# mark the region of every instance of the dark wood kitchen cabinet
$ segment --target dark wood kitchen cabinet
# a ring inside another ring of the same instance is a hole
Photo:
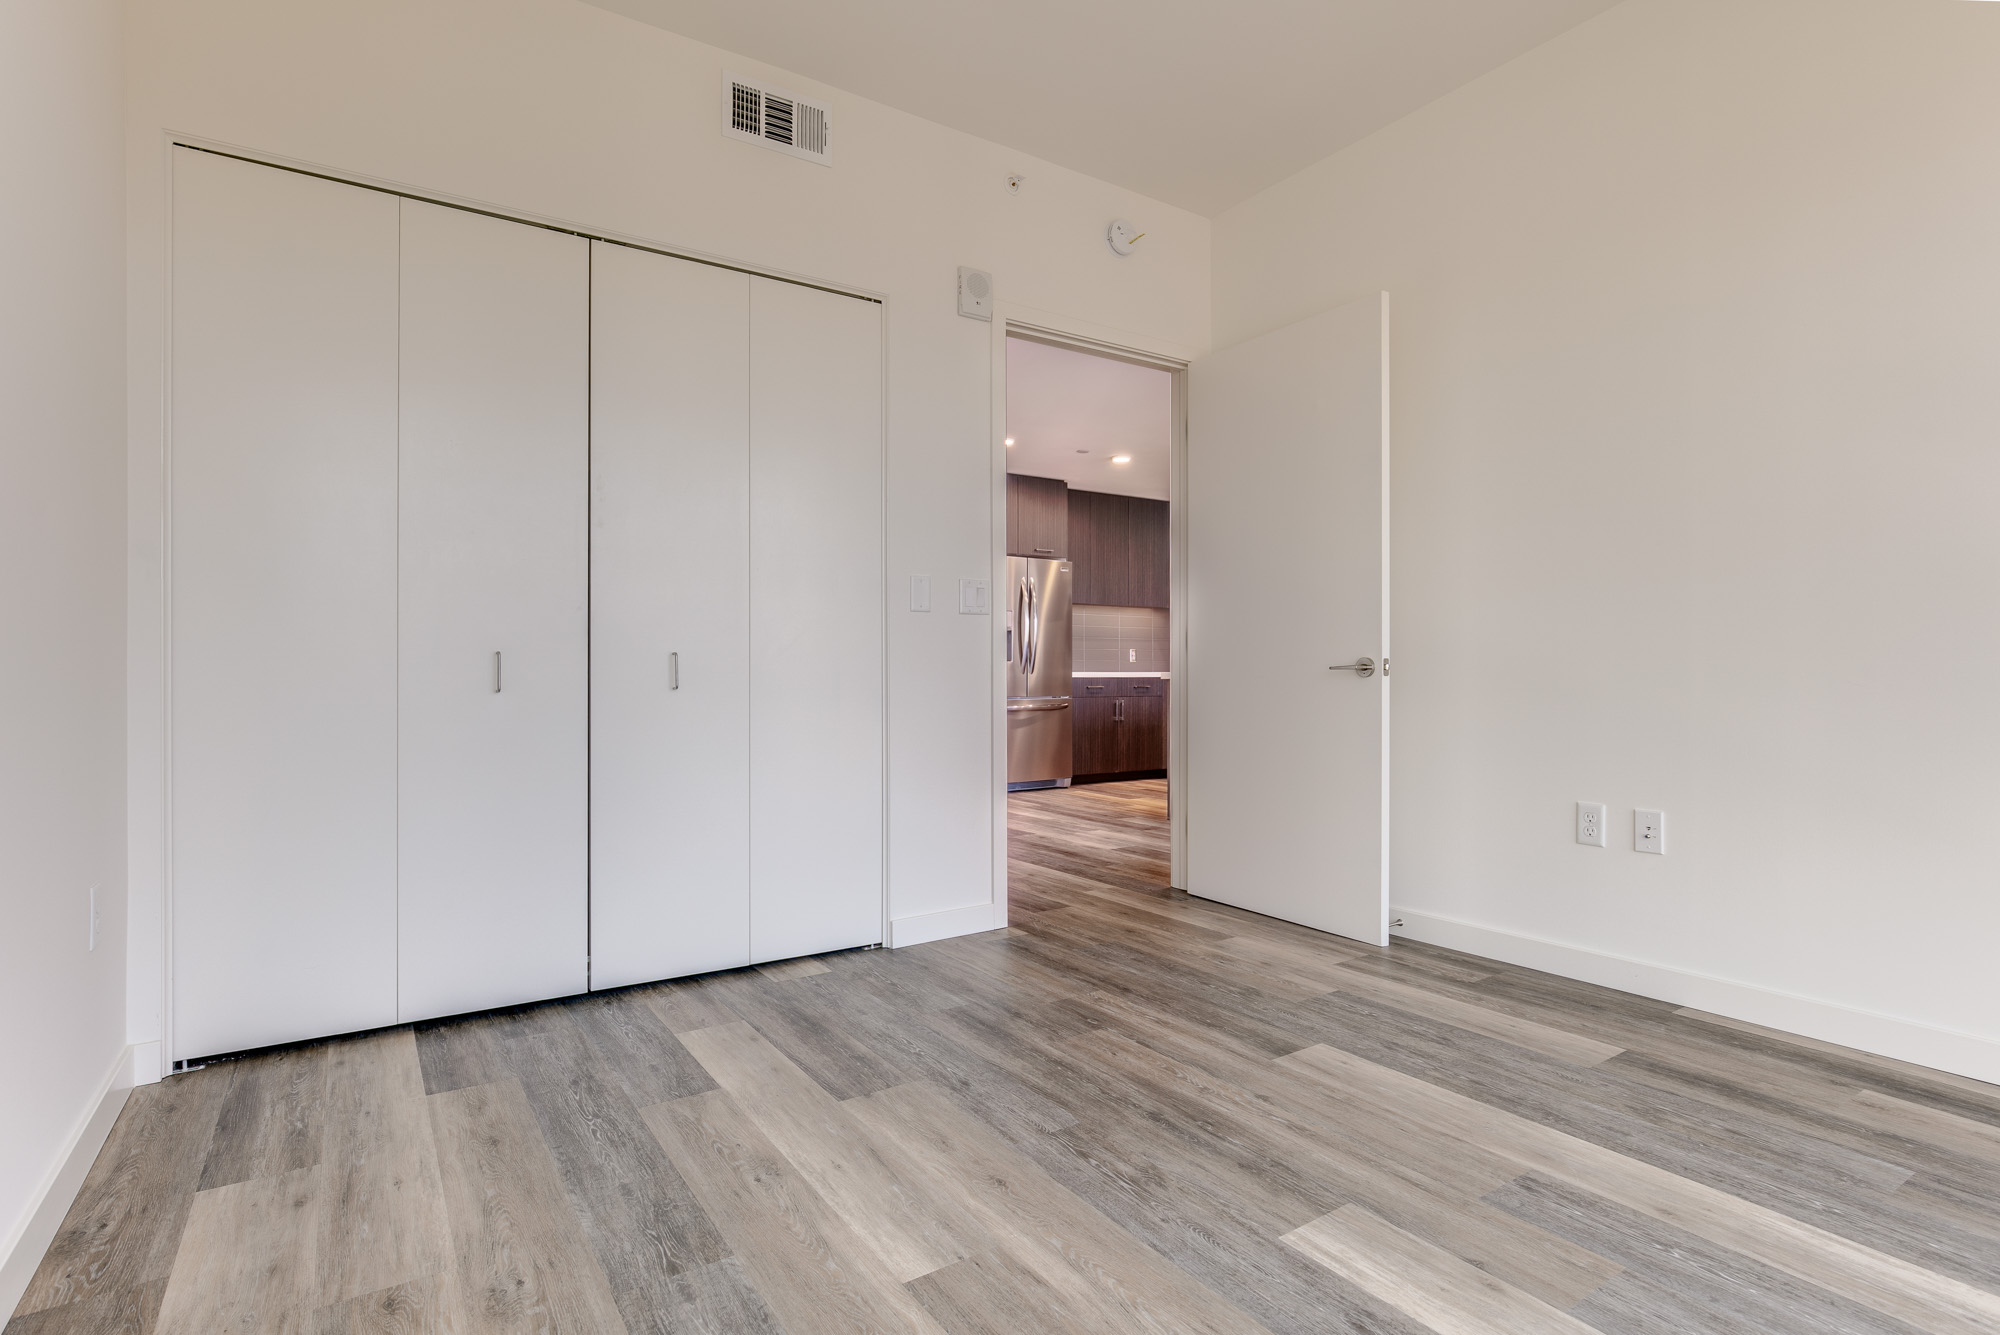
[[[1010,555],[1044,558],[1069,559],[1069,488],[1062,480],[1011,474],[1007,474],[1006,516],[1007,550]]]
[[[1119,739],[1116,717],[1118,701],[1115,697],[1090,695],[1072,698],[1072,718],[1073,774],[1083,776],[1118,773],[1120,761],[1117,751]]]
[[[1130,498],[1130,534],[1128,546],[1128,602],[1122,605],[1138,607],[1165,608],[1170,606],[1169,506],[1167,502],[1140,498]]]
[[[1168,503],[1144,498],[1072,490],[1068,497],[1069,559],[1073,562],[1072,601],[1081,604],[1163,608],[1169,606]]]
[[[1167,681],[1156,678],[1078,678],[1072,695],[1073,773],[1080,778],[1132,777],[1163,772],[1167,764]]]
[[[1073,571],[1071,588],[1073,604],[1093,604],[1101,602],[1095,595],[1095,573],[1098,566],[1091,553],[1091,539],[1094,528],[1093,504],[1098,494],[1073,489],[1068,495],[1067,518],[1067,539]]]
[[[1087,601],[1108,606],[1130,606],[1129,552],[1132,497],[1107,494],[1089,494],[1091,525],[1089,555],[1093,594]]]

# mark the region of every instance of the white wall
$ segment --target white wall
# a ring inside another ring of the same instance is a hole
[[[119,7],[115,0],[12,0],[0,9],[0,122],[12,128],[0,143],[0,558],[0,1015],[6,1016],[0,1075],[0,1313],[9,1311],[48,1238],[30,1233],[20,1265],[8,1263],[35,1207],[119,1066],[124,1050],[123,538],[124,516],[123,176]],[[88,894],[99,886],[101,920],[96,951],[88,950]]]
[[[1216,344],[1223,346],[1380,287],[1394,294],[1395,903],[1413,933],[2000,1080],[2000,857],[1993,840],[2000,794],[2000,262],[2000,5],[1944,0],[1633,0],[1218,218],[1215,235]],[[1574,844],[1573,802],[1610,802],[1612,849]],[[1668,856],[1630,852],[1632,808],[1667,810]]]
[[[889,584],[926,572],[940,588],[992,572],[991,330],[955,315],[955,266],[992,269],[1000,297],[1013,313],[1139,344],[1198,350],[1208,339],[1208,223],[1194,215],[571,0],[345,0],[342,4],[274,5],[258,0],[158,0],[132,9],[128,113],[132,235],[133,689],[134,1033],[158,1034],[161,920],[159,500],[167,133],[192,135],[375,179],[867,289],[888,298]],[[890,867],[892,915],[904,920],[993,900],[991,618],[959,617],[944,598],[928,616],[890,607]],[[723,70],[829,96],[835,116],[835,165],[829,170],[720,135],[720,81]],[[1108,252],[1102,230],[1114,215],[1144,222],[1152,250],[1124,261]],[[1029,178],[1018,198],[1004,191],[1009,171]]]

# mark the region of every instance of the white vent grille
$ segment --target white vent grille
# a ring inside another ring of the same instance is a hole
[[[755,141],[769,148],[824,165],[831,165],[830,114],[828,107],[795,97],[788,92],[758,85],[726,74],[723,83],[723,131],[726,136]]]
[[[759,90],[734,82],[731,87],[730,127],[737,132],[753,135],[760,133],[762,95]]]

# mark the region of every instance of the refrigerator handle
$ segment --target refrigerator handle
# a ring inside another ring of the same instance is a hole
[[[1033,577],[1026,579],[1028,618],[1028,640],[1024,668],[1031,678],[1038,668],[1040,632],[1040,616],[1038,604],[1038,592]]]
[[[1026,620],[1026,580],[1018,580],[1014,593],[1014,613],[1013,617],[1014,645],[1018,652],[1018,659],[1025,674],[1029,647]]]

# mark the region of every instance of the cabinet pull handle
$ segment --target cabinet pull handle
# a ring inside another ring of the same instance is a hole
[[[679,690],[678,671],[678,652],[670,652],[669,659],[669,690]]]
[[[1033,549],[1033,553],[1037,555],[1045,555],[1054,556],[1054,549],[1043,548],[1038,547]]]
[[[500,651],[495,651],[493,655],[493,682],[492,689],[493,693],[500,693],[502,689],[502,655]]]

